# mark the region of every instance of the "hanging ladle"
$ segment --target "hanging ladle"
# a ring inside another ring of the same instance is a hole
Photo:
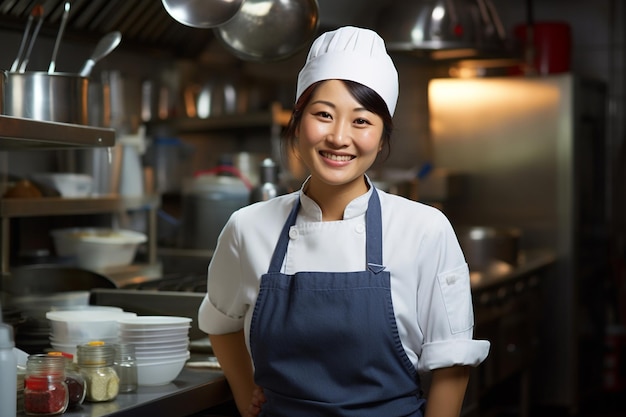
[[[64,9],[60,26],[55,42],[52,55],[51,60],[48,71],[48,74],[51,74],[55,72],[55,63],[58,50],[63,33],[68,19],[70,8],[70,2],[65,2]]]
[[[80,76],[84,77],[88,77],[95,64],[110,53],[120,44],[122,36],[120,32],[116,31],[110,33],[106,35],[99,41],[89,59],[85,63],[80,72]]]

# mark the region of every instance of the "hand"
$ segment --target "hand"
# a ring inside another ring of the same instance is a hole
[[[251,402],[246,414],[244,417],[257,417],[260,413],[262,405],[267,401],[264,395],[263,391],[261,387],[256,386],[253,391]]]

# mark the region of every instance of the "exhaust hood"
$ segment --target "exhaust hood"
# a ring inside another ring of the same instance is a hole
[[[491,0],[397,0],[382,10],[376,28],[385,41],[389,52],[408,52],[421,57],[432,59],[460,59],[490,57],[499,57],[507,55],[505,31]]]

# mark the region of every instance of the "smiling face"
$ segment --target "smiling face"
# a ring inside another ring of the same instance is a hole
[[[340,187],[345,191],[353,188],[356,196],[366,191],[363,175],[372,165],[382,147],[383,118],[368,110],[351,95],[344,82],[337,80],[328,80],[320,84],[315,90],[309,102],[303,110],[299,126],[296,131],[298,154],[311,173],[309,184],[310,189],[317,188]]]

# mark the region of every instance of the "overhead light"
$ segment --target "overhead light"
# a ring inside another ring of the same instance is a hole
[[[491,0],[397,0],[381,12],[376,29],[383,38],[389,51],[402,52],[409,52],[434,59],[456,59],[487,56],[502,55],[506,49],[506,40],[505,31]]]

